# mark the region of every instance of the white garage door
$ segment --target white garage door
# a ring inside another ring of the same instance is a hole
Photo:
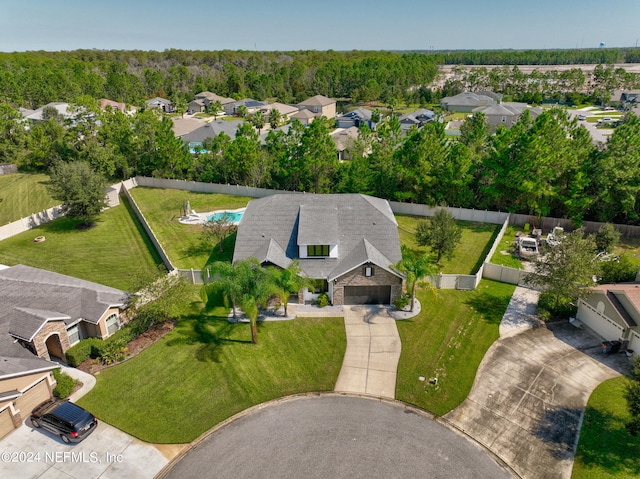
[[[605,317],[600,315],[596,311],[581,303],[579,320],[592,329],[606,340],[616,340],[622,337],[624,330],[622,327]]]

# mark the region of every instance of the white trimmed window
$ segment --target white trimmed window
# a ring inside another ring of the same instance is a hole
[[[116,332],[119,328],[120,324],[119,325],[118,315],[114,313],[115,314],[112,314],[107,318],[105,322],[109,336]]]

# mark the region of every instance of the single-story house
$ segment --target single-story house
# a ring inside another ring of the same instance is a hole
[[[509,103],[494,104],[489,106],[474,108],[473,113],[483,112],[486,117],[488,125],[490,131],[494,132],[498,126],[504,126],[510,129],[512,125],[517,122],[520,116],[525,110],[529,110],[531,117],[534,121],[541,112],[542,114],[542,109],[538,107],[531,107],[523,103]]]
[[[223,97],[216,94],[208,91],[204,91],[199,93],[195,95],[195,100],[203,100],[207,106],[211,103],[218,101],[223,105],[234,102],[235,100],[231,98]]]
[[[70,104],[65,102],[51,102],[35,110],[22,110],[24,119],[33,122],[43,121],[45,119],[43,115],[45,109],[49,108],[49,109],[53,108],[61,118],[68,119],[72,117],[72,113],[70,110]]]
[[[592,329],[606,340],[621,340],[626,348],[634,350],[636,354],[640,354],[640,283],[625,283],[623,284],[611,284],[601,285],[591,288],[592,294],[578,301],[578,311],[576,317],[579,321]]]
[[[317,116],[311,111],[307,109],[302,109],[295,113],[290,116],[291,121],[296,120],[303,124],[304,126],[308,126]]]
[[[440,104],[442,108],[448,111],[453,111],[463,113],[471,113],[475,108],[491,106],[500,102],[494,95],[489,95],[488,92],[477,93],[471,92],[464,92],[454,96],[442,98]]]
[[[128,297],[126,292],[99,284],[44,270],[22,265],[18,265],[0,270],[0,325],[3,333],[10,336],[14,342],[37,356],[47,360],[53,357],[64,359],[66,350],[82,339],[89,337],[107,338],[120,328],[120,316],[127,303]]]
[[[331,137],[334,142],[338,156],[338,161],[352,160],[351,151],[353,148],[355,140],[359,137],[359,128],[356,126],[352,126],[348,128],[339,128],[331,132]]]
[[[128,113],[132,114],[136,112],[136,107],[129,107],[124,103],[103,98],[98,100],[100,108],[105,111],[108,107],[115,110],[118,110],[124,113]]]
[[[266,106],[266,103],[259,101],[251,99],[241,99],[243,100],[234,101],[230,103],[223,105],[223,109],[226,115],[238,115],[240,106],[245,106],[249,115],[261,109]]]
[[[171,113],[175,112],[175,107],[171,101],[160,97],[156,97],[146,101],[146,108],[156,108],[161,110],[166,113]]]
[[[402,294],[403,276],[390,267],[402,259],[397,223],[389,204],[386,200],[361,194],[277,194],[250,201],[238,226],[235,250],[233,258],[234,262],[254,257],[263,265],[274,265],[285,269],[294,260],[298,260],[302,274],[314,280],[315,292],[303,291],[299,294],[299,302],[308,302],[325,292],[333,305],[364,304],[390,304]]]
[[[336,128],[342,128],[359,127],[362,125],[367,125],[371,130],[375,130],[375,123],[372,122],[372,111],[365,108],[359,108],[339,116],[336,119]]]
[[[285,123],[290,121],[292,115],[298,112],[299,108],[296,106],[275,102],[270,104],[266,105],[259,110],[263,113],[266,121],[268,122],[269,116],[272,110],[277,110],[280,114],[283,122]]]
[[[404,133],[414,127],[419,128],[423,126],[427,123],[433,121],[435,118],[435,114],[433,111],[426,109],[421,109],[405,114],[399,117],[401,128]]]
[[[301,102],[297,105],[302,109],[306,109],[312,112],[315,117],[325,116],[327,118],[335,118],[336,114],[336,101],[322,95],[316,95]]]
[[[217,120],[205,124],[179,137],[186,143],[192,146],[199,143],[201,145],[208,138],[213,138],[223,132],[233,140],[239,127],[243,122],[242,120],[225,121],[221,120]]]

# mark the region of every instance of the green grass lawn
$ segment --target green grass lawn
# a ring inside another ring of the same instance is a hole
[[[522,231],[522,228],[512,225],[508,225],[504,235],[498,247],[491,258],[490,262],[494,264],[519,269],[523,269],[522,262],[512,254],[515,236],[518,231]],[[510,253],[508,254],[504,254],[505,251]]]
[[[254,198],[217,194],[201,193],[170,189],[137,187],[130,190],[132,196],[142,211],[149,224],[175,267],[183,269],[202,269],[208,262],[216,260],[231,260],[232,256],[235,236],[225,243],[225,254],[220,255],[214,244],[207,244],[202,241],[201,235],[202,227],[198,225],[187,225],[179,223],[180,209],[183,201],[189,201],[192,210],[199,212],[207,212],[222,209],[234,209],[246,206],[249,201]]]
[[[0,264],[8,265],[23,264],[64,274],[129,291],[134,285],[138,274],[151,274],[161,261],[126,201],[121,201],[120,205],[105,211],[101,214],[95,227],[85,230],[76,230],[77,221],[63,217],[7,239],[0,241]],[[34,244],[33,239],[42,235],[46,236],[46,241]]]
[[[464,221],[457,221],[458,225],[462,227],[462,237],[454,252],[452,259],[448,261],[443,259],[441,273],[466,274],[474,274],[480,267],[501,227],[493,224]],[[400,240],[401,244],[409,246],[413,250],[421,252],[428,252],[429,248],[418,246],[415,239],[415,233],[418,222],[424,218],[407,215],[395,215],[398,223]]]
[[[477,291],[438,290],[437,297],[431,292],[422,290],[417,294],[422,306],[421,314],[413,318],[396,322],[402,343],[402,351],[398,368],[396,391],[396,398],[429,411],[437,415],[443,415],[458,406],[467,396],[472,386],[477,369],[487,350],[499,336],[499,324],[516,286],[482,279]],[[427,383],[431,377],[438,377],[438,386]],[[426,381],[420,381],[419,376],[424,376]]]
[[[635,478],[640,477],[640,436],[633,437],[625,430],[624,422],[629,418],[623,394],[627,378],[621,377],[606,381],[596,388],[589,399],[582,427],[572,474],[573,479]]]
[[[0,175],[0,226],[60,204],[60,202],[53,199],[48,193],[46,188],[46,184],[49,180],[49,176],[44,174],[34,174],[14,173],[16,174]]]
[[[252,345],[249,325],[245,323],[228,323],[225,308],[215,308],[209,315],[195,312],[201,304],[194,300],[192,314],[182,317],[173,331],[146,350],[127,362],[101,372],[97,377],[97,385],[79,403],[103,420],[143,440],[156,443],[187,443],[230,416],[254,405],[283,396],[301,392],[333,390],[341,367],[346,345],[343,318],[299,318],[295,320],[259,323],[259,344]]]

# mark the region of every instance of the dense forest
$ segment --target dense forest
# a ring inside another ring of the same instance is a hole
[[[455,65],[550,65],[636,63],[640,63],[640,48],[612,48],[572,49],[550,50],[546,49],[540,50],[480,50],[441,52],[434,53],[442,57],[441,63]]]
[[[502,128],[490,135],[482,113],[465,120],[458,141],[445,136],[444,125],[436,120],[403,136],[397,116],[388,116],[379,123],[375,131],[362,127],[360,136],[351,147],[352,161],[339,162],[330,132],[334,125],[328,120],[316,120],[306,127],[295,121],[287,132],[271,131],[261,143],[257,129],[245,122],[234,139],[222,134],[205,143],[194,156],[172,131],[172,121],[155,110],[147,110],[131,116],[115,111],[102,112],[87,98],[85,106],[78,109],[74,118],[64,120],[51,114],[48,119],[26,127],[18,111],[5,104],[0,106],[0,162],[17,163],[23,170],[46,171],[57,162],[83,160],[112,180],[125,179],[133,174],[314,192],[359,192],[399,201],[488,209],[571,218],[577,221],[589,219],[640,225],[640,118],[629,112],[602,150],[595,147],[587,130],[560,109],[546,110],[534,120],[526,112],[511,129]]]

